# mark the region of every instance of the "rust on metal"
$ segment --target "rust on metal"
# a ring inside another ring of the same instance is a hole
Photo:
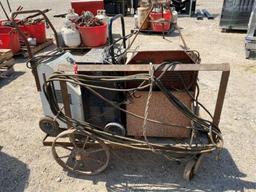
[[[213,122],[217,127],[219,124],[221,115],[224,102],[224,100],[226,93],[228,83],[230,72],[231,71],[226,71],[222,72],[221,80],[220,82],[218,95],[216,104],[215,109],[213,120]]]

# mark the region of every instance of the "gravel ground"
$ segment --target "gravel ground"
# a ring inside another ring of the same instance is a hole
[[[227,62],[231,64],[231,75],[220,126],[224,134],[225,145],[219,161],[215,161],[216,154],[211,154],[204,159],[198,174],[191,182],[187,182],[182,179],[184,164],[179,165],[154,154],[131,151],[119,151],[113,154],[108,169],[100,175],[91,177],[82,177],[64,172],[61,167],[56,164],[51,155],[51,149],[42,146],[43,133],[38,129],[38,121],[42,114],[41,104],[31,72],[26,68],[24,59],[18,58],[15,67],[16,71],[12,77],[0,81],[0,144],[3,148],[0,153],[0,192],[43,191],[106,191],[110,192],[143,191],[161,192],[174,191],[256,191],[256,154],[255,150],[256,144],[256,101],[255,97],[256,93],[256,61],[251,61],[244,59],[244,33],[222,33],[218,26],[222,4],[222,0],[199,0],[199,7],[206,8],[218,17],[214,20],[208,20],[198,21],[193,18],[179,18],[179,24],[189,47],[200,52],[203,63],[222,63]],[[213,110],[220,76],[216,73],[201,73],[200,78],[200,85],[202,92],[200,99],[209,109]],[[180,40],[175,33],[163,40],[160,36],[140,35],[136,45],[141,49],[180,49]],[[18,1],[10,0],[14,8],[21,4],[27,9],[35,9],[52,8],[50,17],[55,14],[65,12],[69,5],[69,0],[22,0]],[[127,29],[131,29],[133,25],[132,18],[126,18]],[[56,28],[60,28],[63,21],[52,19]]]

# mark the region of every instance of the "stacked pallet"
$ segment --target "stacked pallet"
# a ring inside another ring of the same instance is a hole
[[[53,39],[46,39],[46,41],[45,42],[34,46],[30,45],[30,48],[33,55],[39,52],[53,44]],[[22,46],[21,47],[21,51],[15,54],[16,55],[21,55],[26,58],[28,57],[28,50],[26,46],[24,45]]]
[[[0,49],[0,78],[5,78],[9,76],[14,72],[14,68],[13,67],[15,63],[15,60],[13,58],[13,54],[11,50],[9,49]]]
[[[47,39],[44,43],[34,46],[30,46],[32,54],[35,54],[39,52],[53,44],[53,39]],[[28,57],[28,51],[26,46],[25,45],[21,47],[21,52],[20,52],[15,55],[20,55],[20,54],[24,56],[25,58]]]

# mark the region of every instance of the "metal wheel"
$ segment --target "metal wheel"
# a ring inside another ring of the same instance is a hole
[[[194,167],[196,163],[196,160],[193,159],[189,161],[186,165],[184,171],[183,178],[188,181],[189,181],[193,178],[194,174]]]
[[[108,123],[105,127],[104,129],[105,131],[115,135],[125,136],[126,135],[126,131],[124,127],[120,124],[119,123],[111,122],[113,123]]]
[[[59,125],[57,121],[56,121],[51,117],[42,117],[39,122],[39,126],[42,131],[48,135],[51,136],[55,137],[56,136],[62,132],[62,131],[59,127]]]
[[[96,138],[92,135],[87,134],[83,132],[74,129],[70,129],[59,134],[55,139],[52,145],[52,153],[54,158],[58,164],[64,168],[64,170],[84,175],[95,175],[103,171],[107,168],[109,162],[110,156],[109,148],[107,146],[104,142]],[[66,140],[71,140],[72,146],[67,147],[57,141]]]

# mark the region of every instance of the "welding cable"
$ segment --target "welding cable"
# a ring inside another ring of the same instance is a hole
[[[95,136],[99,136],[102,140],[111,144],[118,145],[131,148],[145,150],[152,150],[147,147],[147,143],[145,143],[145,141],[129,138],[131,137],[125,137],[117,135],[114,135],[110,133],[100,130],[97,129],[93,129],[87,126],[84,126],[80,127],[76,127],[76,129],[82,132],[89,132],[88,134],[92,132]],[[156,151],[159,151],[174,152],[177,154],[191,154],[206,153],[212,151],[216,149],[216,146],[212,145],[213,144],[203,145],[194,144],[191,146],[186,145],[182,144],[174,145],[167,144],[169,145],[161,145],[153,143],[149,143],[153,146],[154,146]],[[128,141],[133,142],[133,145],[132,143],[122,142],[120,140],[114,141],[113,138],[122,139]],[[140,147],[137,145],[140,144]]]
[[[50,99],[48,98],[53,96],[51,96],[47,97],[48,101]],[[44,88],[44,92],[47,92],[45,90]],[[49,105],[52,106],[54,105]],[[59,79],[58,80],[59,82]],[[54,110],[54,109],[53,108],[53,110]]]
[[[181,75],[180,73],[179,76],[179,77],[183,85],[185,90],[190,97],[207,112],[211,118],[213,118],[211,114],[206,108],[207,107],[203,106],[199,101],[198,103],[199,92],[198,92],[196,100],[194,97],[193,97],[189,91],[189,89],[185,83],[185,82],[182,76]],[[174,66],[174,67],[178,64],[182,64],[179,62],[175,62],[171,63],[166,62],[162,63],[158,68],[156,68],[155,72],[157,72],[160,68],[162,71],[163,66],[168,65],[172,67]],[[161,79],[163,75],[160,76],[155,79],[161,80],[159,79]],[[196,84],[197,89],[200,91],[199,88],[198,84]],[[171,67],[168,67],[164,70],[166,71]],[[162,85],[163,87],[163,84]]]
[[[190,92],[187,86],[186,85],[184,80],[182,76],[179,74],[179,77],[184,87],[184,89],[186,92],[190,97],[193,101],[194,103],[195,101],[196,105],[202,107],[203,110],[204,108],[204,110],[211,118],[212,120],[213,118],[213,117],[211,113],[209,111],[203,104],[198,101],[198,99],[200,91],[198,83],[196,83],[196,90],[198,90],[196,97],[193,96]]]
[[[28,69],[37,68],[37,66],[41,63],[46,59],[53,59],[59,57],[65,53],[65,51],[58,49],[56,49],[44,55],[42,55],[34,56],[26,61],[26,66]]]
[[[111,105],[114,107],[115,107],[120,110],[121,108],[117,106],[114,106],[116,105],[112,103],[102,96],[100,96],[100,98],[104,100],[105,101],[106,101]],[[95,90],[94,94],[97,93]],[[126,112],[128,111],[124,111],[122,112]],[[82,85],[81,83],[80,85]],[[122,110],[124,110],[123,108]],[[58,80],[59,80],[59,79],[58,78]],[[103,99],[103,98],[104,98],[105,99]],[[128,112],[128,114],[129,114],[129,113]],[[141,117],[140,116],[140,118],[141,118]]]
[[[148,149],[143,141],[133,139],[116,135],[111,134],[107,132],[96,129],[94,129],[87,125],[84,125],[81,131],[89,131],[89,132],[94,134],[100,139],[111,144],[141,150],[151,150],[149,149]],[[200,145],[194,145],[189,147],[187,146],[178,145],[159,146],[153,143],[154,147],[161,147],[156,149],[158,151],[167,152],[165,153],[172,154],[178,154],[191,155],[195,154],[208,153],[212,151],[216,150],[216,147],[211,145],[204,145],[198,146]],[[120,139],[121,139],[132,142],[134,143],[126,143],[128,142],[123,143]],[[136,142],[138,144],[143,144],[146,146],[136,146]],[[113,140],[114,138],[120,140],[114,141]]]
[[[96,75],[94,76],[82,74],[64,74],[60,72],[55,72],[48,78],[53,79],[51,78],[56,78],[60,77],[69,78],[78,79],[82,81],[91,80],[99,80],[99,82],[106,81],[127,81],[132,80],[130,81],[141,80],[148,80],[149,77],[147,73],[141,73],[133,75],[123,76],[112,76]]]
[[[179,151],[175,151],[175,153],[197,154],[202,152],[207,152],[215,150],[215,147],[213,146],[203,146],[202,149],[197,145],[195,145],[193,149],[193,147],[189,147],[189,149],[187,146],[181,147],[183,146],[168,146],[168,150],[165,150],[169,152],[173,148],[176,150],[181,150]],[[102,138],[103,135],[108,135],[108,141],[111,143],[115,144],[119,144],[123,146],[131,147],[133,148],[137,148],[138,150],[138,147],[134,146],[127,146],[127,144],[122,144],[118,143],[121,141],[116,142],[109,140],[109,138],[117,138],[127,140],[131,140],[129,141],[140,143],[144,143],[143,141],[135,140],[130,138],[114,135],[111,134],[100,130],[91,128],[91,127],[88,123],[84,122],[83,124],[84,128],[91,131],[95,133],[99,133],[101,134],[100,137]],[[162,147],[164,146],[154,144],[154,147]],[[140,146],[140,149],[146,150],[148,149],[142,148]],[[65,119],[64,117],[64,121],[65,123]],[[64,113],[63,115],[65,116]]]
[[[85,86],[96,89],[104,90],[109,91],[124,92],[134,91],[139,90],[144,90],[144,89],[149,87],[149,85],[145,85],[141,87],[133,88],[126,89],[116,88],[111,88],[99,86],[94,85],[90,84],[87,84],[75,81],[77,82],[75,83],[76,85]],[[63,80],[64,79],[51,79],[54,81],[60,81],[65,82],[74,83],[74,81],[70,79],[71,80],[67,79]]]
[[[115,50],[116,49],[118,48],[114,46],[120,45],[116,43],[120,42],[118,41],[125,39],[125,41],[126,41],[134,35],[134,33],[130,33],[132,34],[129,34],[124,37],[119,38],[116,40],[110,45],[105,48],[105,49],[107,53],[106,59],[105,60],[111,64],[113,62],[109,60],[113,59],[112,58],[110,51],[110,50],[113,46]],[[119,46],[117,51],[114,51],[114,56],[115,60],[119,60],[119,58],[123,57],[127,52],[128,49],[126,47],[123,52],[121,46],[120,48]],[[117,53],[118,52],[120,53]]]
[[[208,110],[200,103],[198,101],[199,92],[198,91],[197,98],[198,99],[194,99],[194,98],[188,90],[188,88],[187,88],[183,78],[182,78],[180,74],[179,73],[179,77],[180,77],[185,89],[187,93],[193,100],[197,102],[197,104],[201,105],[210,116],[211,118],[212,116]],[[168,64],[168,62],[165,62],[157,68],[158,71],[161,67],[162,69],[162,66],[169,65],[170,66],[166,68],[165,71],[169,70],[169,68],[174,66],[175,68],[176,64],[180,64],[177,62],[170,63]],[[212,143],[214,143],[212,136],[212,127],[211,124],[208,130],[208,134],[210,139],[211,139]],[[163,72],[157,79],[159,79],[157,80],[161,79],[164,74]],[[184,113],[184,109],[180,110]],[[193,118],[190,119],[193,120]],[[185,106],[183,103],[182,104]],[[187,116],[189,116],[188,114]],[[197,86],[198,88],[198,85]]]
[[[66,118],[65,115],[63,115],[63,119],[65,122]],[[57,106],[56,108],[58,108]],[[44,90],[45,90],[45,89],[44,88]],[[56,101],[55,102],[56,104]],[[126,138],[125,137],[125,139],[126,139]]]
[[[165,88],[161,82],[155,78],[155,82],[156,84],[160,89],[166,96],[170,102],[186,116],[192,120],[194,122],[199,124],[205,128],[205,129],[201,130],[204,131],[209,132],[210,127],[211,125],[213,129],[212,130],[220,139],[221,137],[221,133],[217,127],[213,125],[210,121],[206,120],[203,119],[197,116],[183,103],[174,96],[169,90]]]
[[[182,102],[178,101],[178,99],[169,91],[163,86],[162,82],[158,81],[160,80],[156,78],[156,83],[162,92],[164,92],[167,97],[179,110],[193,121],[203,126],[210,135],[212,134],[212,127],[214,127],[214,131],[213,131],[221,141],[223,140],[219,128],[214,125],[211,122],[198,117],[185,106]],[[213,140],[211,136],[211,140],[213,143]],[[163,64],[166,65],[166,63]],[[205,106],[204,108],[206,109]],[[208,109],[207,111],[209,112]],[[172,65],[171,63],[170,65]]]
[[[179,77],[183,85],[186,92],[196,104],[197,105],[201,106],[212,119],[213,119],[213,117],[209,111],[207,110],[205,106],[198,101],[199,94],[200,92],[198,84],[196,82],[196,87],[199,92],[197,94],[196,98],[193,97],[189,91],[189,88],[187,88],[192,86],[190,85],[188,86],[186,85],[184,80],[182,76],[181,75],[180,73],[179,76]],[[181,62],[175,61],[174,62],[170,61],[168,61],[161,63],[155,70],[155,72],[163,70],[165,67],[165,70],[158,76],[156,76],[158,77],[156,78],[160,80],[170,68],[174,69],[177,64],[182,64]],[[193,83],[192,81],[191,84]],[[167,64],[167,68],[166,66]]]
[[[80,80],[81,76],[80,74],[80,77],[65,75],[67,76],[63,76],[64,78],[65,79],[61,79],[62,75],[58,75],[56,74],[50,77],[52,81],[61,81],[73,83],[76,82],[76,84],[82,86],[82,85],[97,89],[112,91],[121,92],[127,92],[139,90],[142,90],[150,86],[148,84],[134,88],[125,89],[117,88],[104,87],[90,84],[88,84],[88,82],[95,83],[98,82],[107,81],[111,82],[113,81],[117,82],[132,81],[130,80],[137,81],[146,80],[148,79],[143,76],[140,76],[142,77],[132,75],[133,79],[129,78],[123,78],[123,77],[116,79],[103,79],[99,81],[99,79],[93,79],[93,81],[88,79],[82,79],[82,81]],[[82,76],[85,77],[83,74]],[[87,83],[83,83],[86,82],[87,82]],[[85,82],[82,82],[83,81]]]
[[[85,84],[80,83],[66,80],[59,79],[55,79],[55,81],[62,81],[67,82],[74,83],[83,87],[101,99],[115,108],[132,116],[142,119],[144,119],[145,118],[141,116],[134,113],[128,111],[118,106],[111,101],[107,99],[89,86]],[[163,125],[175,127],[185,128],[189,128],[191,127],[187,127],[173,124],[161,122],[156,120],[148,119],[149,122]],[[44,92],[46,96],[47,94],[49,90],[48,91],[45,85],[44,88]],[[47,100],[50,101],[50,98],[53,96],[47,96]],[[136,90],[136,89],[137,88],[133,89]],[[130,88],[129,90],[131,90]],[[50,106],[52,106],[51,104]],[[49,83],[49,80],[48,81]]]
[[[116,107],[115,104],[111,103],[108,104],[113,105],[113,107]],[[98,95],[96,91],[96,95],[99,96],[99,93]],[[107,101],[106,97],[105,100]],[[103,97],[102,95],[101,97]],[[88,89],[89,89],[89,88],[88,87]]]

